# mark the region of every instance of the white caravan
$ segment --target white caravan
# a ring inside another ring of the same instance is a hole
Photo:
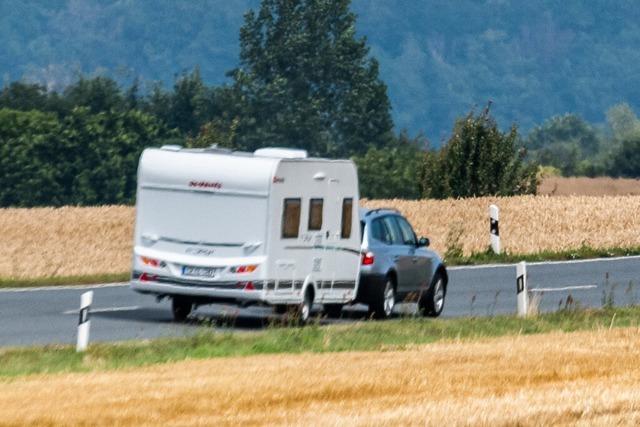
[[[356,297],[359,272],[361,233],[358,215],[359,198],[356,168],[352,161],[308,158],[304,150],[265,148],[250,154],[219,149],[185,149],[178,146],[145,149],[139,161],[136,216],[131,287],[138,292],[171,298],[175,320],[184,320],[195,306],[215,302],[230,302],[244,305],[259,303],[273,305],[280,311],[295,307],[301,321],[306,321],[313,303],[324,304],[326,310],[335,312]]]

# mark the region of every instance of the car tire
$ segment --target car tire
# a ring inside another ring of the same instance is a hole
[[[437,272],[434,277],[431,285],[426,293],[422,297],[419,302],[419,309],[424,316],[429,317],[437,317],[441,314],[444,307],[446,292],[446,285],[443,273]]]
[[[324,304],[323,309],[324,312],[327,316],[328,317],[333,319],[340,318],[342,311],[343,305],[341,304]]]
[[[173,319],[178,322],[182,322],[186,321],[193,308],[193,303],[191,300],[181,297],[172,297],[172,309]]]
[[[386,319],[392,316],[396,301],[396,294],[394,280],[390,277],[388,277],[383,286],[379,287],[377,294],[369,305],[369,316],[377,319]]]

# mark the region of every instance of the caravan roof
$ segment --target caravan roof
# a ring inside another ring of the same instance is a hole
[[[271,179],[279,162],[351,162],[347,160],[336,160],[306,157],[306,151],[277,148],[267,148],[258,150],[254,153],[240,152],[217,148],[203,149],[187,149],[176,146],[166,146],[160,149],[146,149],[141,159],[138,178],[143,188],[157,188],[181,190],[188,189],[196,191],[214,191],[221,194],[229,193],[262,196],[267,196]]]

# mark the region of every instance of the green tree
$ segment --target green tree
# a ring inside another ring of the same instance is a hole
[[[136,173],[139,156],[144,148],[155,145],[171,135],[157,119],[139,111],[110,111],[94,114],[86,107],[76,107],[62,120],[56,114],[33,111],[26,112],[4,109],[0,110],[0,206],[86,205],[132,203],[135,197],[136,183]]]
[[[572,114],[553,117],[531,131],[525,141],[525,145],[529,152],[529,157],[540,164],[555,167],[561,170],[562,174],[566,176],[571,176],[595,173],[603,168],[599,166],[599,160],[598,155],[601,149],[601,140],[596,130],[579,116]]]
[[[23,111],[0,109],[0,207],[13,206],[62,205],[67,201],[65,197],[65,181],[62,176],[63,172],[57,166],[66,154],[63,148],[62,126],[55,114],[36,111]]]
[[[259,12],[249,11],[240,32],[240,67],[230,72],[234,79],[234,87],[239,109],[238,141],[240,145],[250,150],[267,145],[303,147],[313,155],[332,156],[346,156],[365,153],[370,147],[385,147],[391,140],[392,123],[386,85],[378,78],[378,62],[370,57],[365,38],[356,37],[355,25],[356,17],[350,10],[350,0],[262,0]]]
[[[471,197],[492,195],[507,196],[522,194],[535,194],[537,183],[536,173],[537,164],[525,164],[523,160],[525,152],[517,146],[518,136],[517,129],[514,124],[510,130],[504,133],[500,131],[487,106],[483,112],[477,115],[472,112],[464,118],[457,120],[454,126],[452,136],[439,152],[430,152],[425,155],[421,174],[422,192],[424,197],[436,198],[459,197]]]
[[[182,134],[193,135],[197,134],[201,124],[198,116],[202,105],[205,92],[205,86],[201,78],[198,67],[192,73],[183,75],[176,80],[170,103],[169,116],[167,120],[168,127],[179,129]]]
[[[608,153],[610,160],[608,169],[609,175],[620,177],[629,177],[636,178],[640,177],[640,121],[631,107],[625,103],[612,106],[607,112],[607,121],[612,137],[608,149]]]
[[[0,108],[6,108],[24,111],[35,110],[47,110],[48,99],[48,95],[45,87],[41,85],[22,82],[14,82],[4,87],[0,93]]]
[[[616,141],[621,141],[636,137],[640,135],[640,121],[631,107],[626,103],[621,103],[609,108],[606,113],[607,121],[613,137]]]
[[[135,197],[136,185],[136,174],[139,157],[144,148],[157,145],[168,134],[160,122],[153,117],[136,110],[121,112],[110,111],[92,115],[87,108],[75,108],[63,123],[63,138],[68,147],[67,164],[60,167],[71,176],[66,187],[70,189],[68,196],[72,204],[87,205],[132,203]]]
[[[187,147],[192,148],[205,148],[215,146],[225,148],[235,149],[237,148],[235,140],[237,128],[240,120],[236,118],[232,120],[230,124],[227,124],[223,119],[215,119],[208,122],[203,125],[198,135],[194,138],[188,138],[186,144]]]
[[[172,91],[167,91],[159,84],[154,85],[144,102],[139,103],[144,111],[155,116],[165,123],[170,129],[175,129],[182,135],[191,140],[195,139],[207,123],[215,122],[217,126],[229,127],[236,116],[235,98],[232,91],[228,86],[212,87],[206,86],[202,80],[198,67],[193,72],[180,75],[176,78]]]
[[[121,89],[116,81],[108,77],[102,76],[90,78],[81,77],[75,82],[66,88],[63,93],[64,102],[67,104],[69,111],[76,107],[86,107],[93,113],[98,113],[111,110],[122,111],[127,110],[128,104]]]
[[[632,178],[640,178],[640,135],[636,135],[635,137],[631,137],[622,141],[618,150],[614,153],[610,173],[614,176]]]
[[[409,138],[406,132],[402,132],[397,138],[397,142],[382,148],[372,147],[363,155],[353,157],[358,169],[358,174],[361,196],[368,198],[392,198],[415,199],[420,198],[420,183],[418,177],[421,165],[422,151],[425,141],[421,136],[414,139]]]

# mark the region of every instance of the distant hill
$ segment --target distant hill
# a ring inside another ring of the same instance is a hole
[[[436,144],[449,133],[455,117],[465,114],[472,107],[480,108],[490,99],[494,104],[493,111],[502,127],[515,120],[526,131],[552,115],[574,112],[593,122],[603,122],[605,109],[624,100],[638,111],[640,101],[640,3],[629,0],[540,0],[536,1],[484,0],[354,0],[352,7],[359,16],[357,31],[368,38],[373,54],[381,63],[381,78],[388,84],[397,129],[408,128],[411,133],[422,131]],[[239,28],[246,10],[259,4],[257,0],[150,1],[118,0],[0,0],[0,75],[5,83],[22,78],[44,82],[53,87],[67,84],[80,73],[105,73],[126,84],[138,75],[144,82],[160,81],[171,84],[175,75],[199,65],[205,80],[213,85],[226,82],[225,73],[237,64]]]

